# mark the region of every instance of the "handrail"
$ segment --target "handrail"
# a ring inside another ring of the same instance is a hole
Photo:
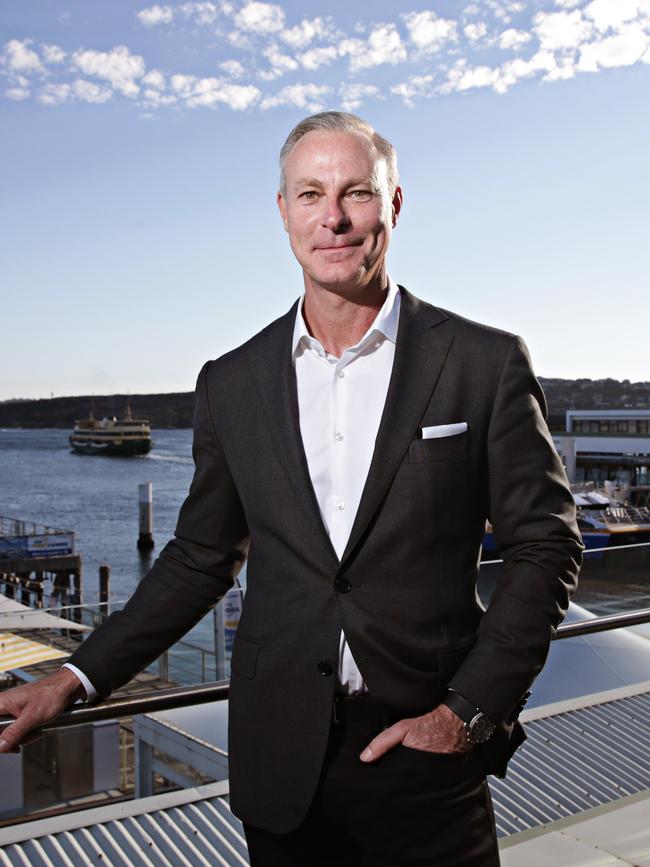
[[[113,719],[134,714],[155,712],[227,699],[229,692],[229,680],[182,687],[176,687],[160,690],[135,694],[124,698],[114,699],[95,705],[82,703],[72,706],[46,725],[43,729],[63,728],[76,725]],[[557,640],[637,625],[650,622],[650,608],[625,613],[609,615],[562,625],[557,630],[553,638]],[[14,721],[12,717],[0,717],[0,733]]]
[[[76,725],[108,720],[139,713],[149,713],[226,699],[229,692],[229,681],[222,681],[184,687],[176,687],[155,691],[139,693],[126,697],[107,701],[96,705],[80,703],[72,706],[46,725],[43,729],[63,728]],[[0,732],[14,721],[12,717],[0,717]]]
[[[650,608],[629,612],[602,616],[587,620],[579,621],[559,626],[553,639],[557,640],[574,637],[647,623],[650,623]]]

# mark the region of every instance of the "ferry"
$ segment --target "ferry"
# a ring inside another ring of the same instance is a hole
[[[69,440],[71,447],[75,452],[83,454],[100,454],[116,456],[146,455],[153,445],[149,420],[134,418],[128,405],[123,419],[111,418],[95,419],[92,411],[87,419],[77,420]]]
[[[606,481],[602,487],[594,483],[584,482],[571,485],[576,506],[578,527],[587,551],[643,542],[650,542],[650,508],[646,506],[635,506],[630,503],[630,486],[623,483]],[[492,529],[488,522],[483,543],[483,559],[493,559],[498,556]]]

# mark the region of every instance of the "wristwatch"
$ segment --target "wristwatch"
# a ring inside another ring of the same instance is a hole
[[[441,703],[448,706],[463,722],[468,742],[472,744],[478,744],[486,742],[492,736],[496,725],[475,706],[456,692],[450,690]]]

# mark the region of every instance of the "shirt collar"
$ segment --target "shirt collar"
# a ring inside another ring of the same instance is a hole
[[[388,286],[386,298],[375,319],[356,346],[361,347],[374,332],[378,332],[394,343],[396,342],[401,300],[398,285],[388,276]],[[308,332],[303,314],[304,292],[299,303],[294,324],[292,343],[292,358],[296,355],[302,341],[308,345],[319,343]]]

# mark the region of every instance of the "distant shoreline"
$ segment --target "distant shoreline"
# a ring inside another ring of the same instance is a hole
[[[79,396],[32,400],[13,400],[0,402],[0,428],[44,428],[71,429],[76,419],[87,417],[92,407],[96,419],[124,415],[128,399],[134,416],[148,419],[153,429],[191,429],[194,409],[194,392],[177,393],[85,396]],[[631,383],[627,380],[620,381],[612,379],[597,380],[583,379],[576,380],[540,377],[539,381],[545,391],[549,412],[549,425],[552,430],[565,430],[564,417],[566,409],[650,409],[650,382]]]
[[[0,428],[52,428],[71,429],[76,419],[87,418],[91,410],[96,418],[123,416],[128,402],[134,416],[148,419],[152,428],[176,429],[191,428],[194,408],[194,392],[138,395],[117,394],[113,395],[65,397],[35,400],[23,400],[0,402]]]

